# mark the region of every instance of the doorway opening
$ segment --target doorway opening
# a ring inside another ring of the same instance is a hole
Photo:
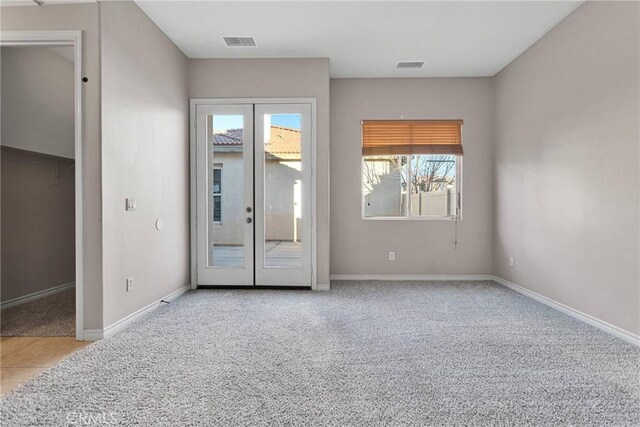
[[[2,270],[1,291],[2,321],[1,332],[3,342],[10,337],[67,337],[72,341],[83,340],[83,299],[82,184],[81,31],[36,31],[32,32],[0,32],[0,46],[2,58],[2,136],[1,140],[2,184]]]

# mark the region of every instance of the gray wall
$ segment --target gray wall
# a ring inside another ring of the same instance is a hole
[[[189,61],[189,97],[198,98],[280,97],[317,97],[317,142],[317,213],[316,217],[318,237],[317,247],[318,255],[318,284],[329,284],[329,63],[327,59],[197,59]]]
[[[189,283],[189,167],[187,69],[187,59],[135,4],[130,2],[101,2],[102,50],[102,116],[104,269],[104,321],[105,327]],[[137,211],[129,212],[124,210],[126,197],[136,197]],[[126,277],[134,277],[134,291],[126,292]],[[155,222],[159,217],[165,222],[162,231],[155,230]]]
[[[75,4],[73,5],[47,5],[40,7],[27,6],[21,7],[3,7],[0,14],[0,27],[5,31],[66,30],[83,30],[83,74],[88,78],[88,82],[83,84],[83,196],[84,218],[83,222],[84,260],[84,329],[102,329],[102,206],[100,124],[100,87],[99,4]]]
[[[74,158],[74,64],[63,56],[46,47],[2,47],[0,55],[2,56],[1,72],[2,86],[1,101],[2,107],[1,145],[68,158]],[[59,47],[70,53],[73,59],[73,47]]]
[[[0,295],[3,302],[56,286],[75,282],[75,190],[73,160],[2,147],[1,160],[1,218],[2,287]]]
[[[491,178],[492,156],[492,87],[490,78],[417,78],[413,79],[331,79],[331,274],[411,274],[416,275],[461,274],[492,274],[492,224],[493,204]],[[464,119],[464,149],[462,187],[463,218],[458,224],[458,249],[454,250],[454,222],[449,220],[363,220],[361,212],[361,136],[360,121],[364,119],[394,119],[402,116],[406,119]],[[388,251],[396,251],[396,261],[388,261]]]
[[[639,181],[640,53],[639,4],[635,2],[587,2],[495,77],[496,97],[495,189],[496,193],[495,237],[495,274],[524,287],[636,334],[640,333],[639,215]],[[515,256],[515,268],[508,268],[508,256]]]

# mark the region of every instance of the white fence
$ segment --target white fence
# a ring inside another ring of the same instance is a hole
[[[388,216],[405,216],[408,211],[407,204],[407,197],[406,193],[401,193],[399,186],[389,185],[379,185],[370,193],[365,195],[365,206],[364,211],[365,217]],[[411,194],[411,216],[454,216],[456,212],[456,192],[454,188],[444,190],[418,193]]]
[[[456,194],[455,189],[451,188],[446,190],[420,193],[415,193],[411,195],[411,216],[454,216],[456,212]],[[406,195],[402,194],[402,212],[406,212]]]

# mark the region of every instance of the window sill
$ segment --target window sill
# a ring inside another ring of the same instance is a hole
[[[455,221],[457,218],[453,217],[427,216],[414,216],[410,217],[362,217],[361,219],[365,221]],[[463,219],[459,216],[458,220],[460,221]]]

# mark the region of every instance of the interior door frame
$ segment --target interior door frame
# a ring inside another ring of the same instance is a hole
[[[74,51],[74,154],[75,180],[75,292],[76,340],[84,340],[84,270],[83,258],[84,253],[83,236],[83,166],[82,111],[82,30],[46,30],[44,31],[0,31],[0,46],[38,47],[55,46],[66,46],[73,47]]]
[[[191,290],[198,287],[197,262],[198,255],[197,234],[197,223],[196,219],[197,205],[197,135],[196,127],[197,111],[198,105],[214,105],[281,104],[310,104],[311,114],[310,120],[311,130],[311,157],[310,161],[311,167],[311,284],[311,290],[317,291],[317,223],[316,219],[317,209],[317,181],[316,177],[317,163],[317,125],[317,99],[313,97],[288,97],[286,98],[190,98],[190,122],[189,126],[190,132],[190,266]]]

